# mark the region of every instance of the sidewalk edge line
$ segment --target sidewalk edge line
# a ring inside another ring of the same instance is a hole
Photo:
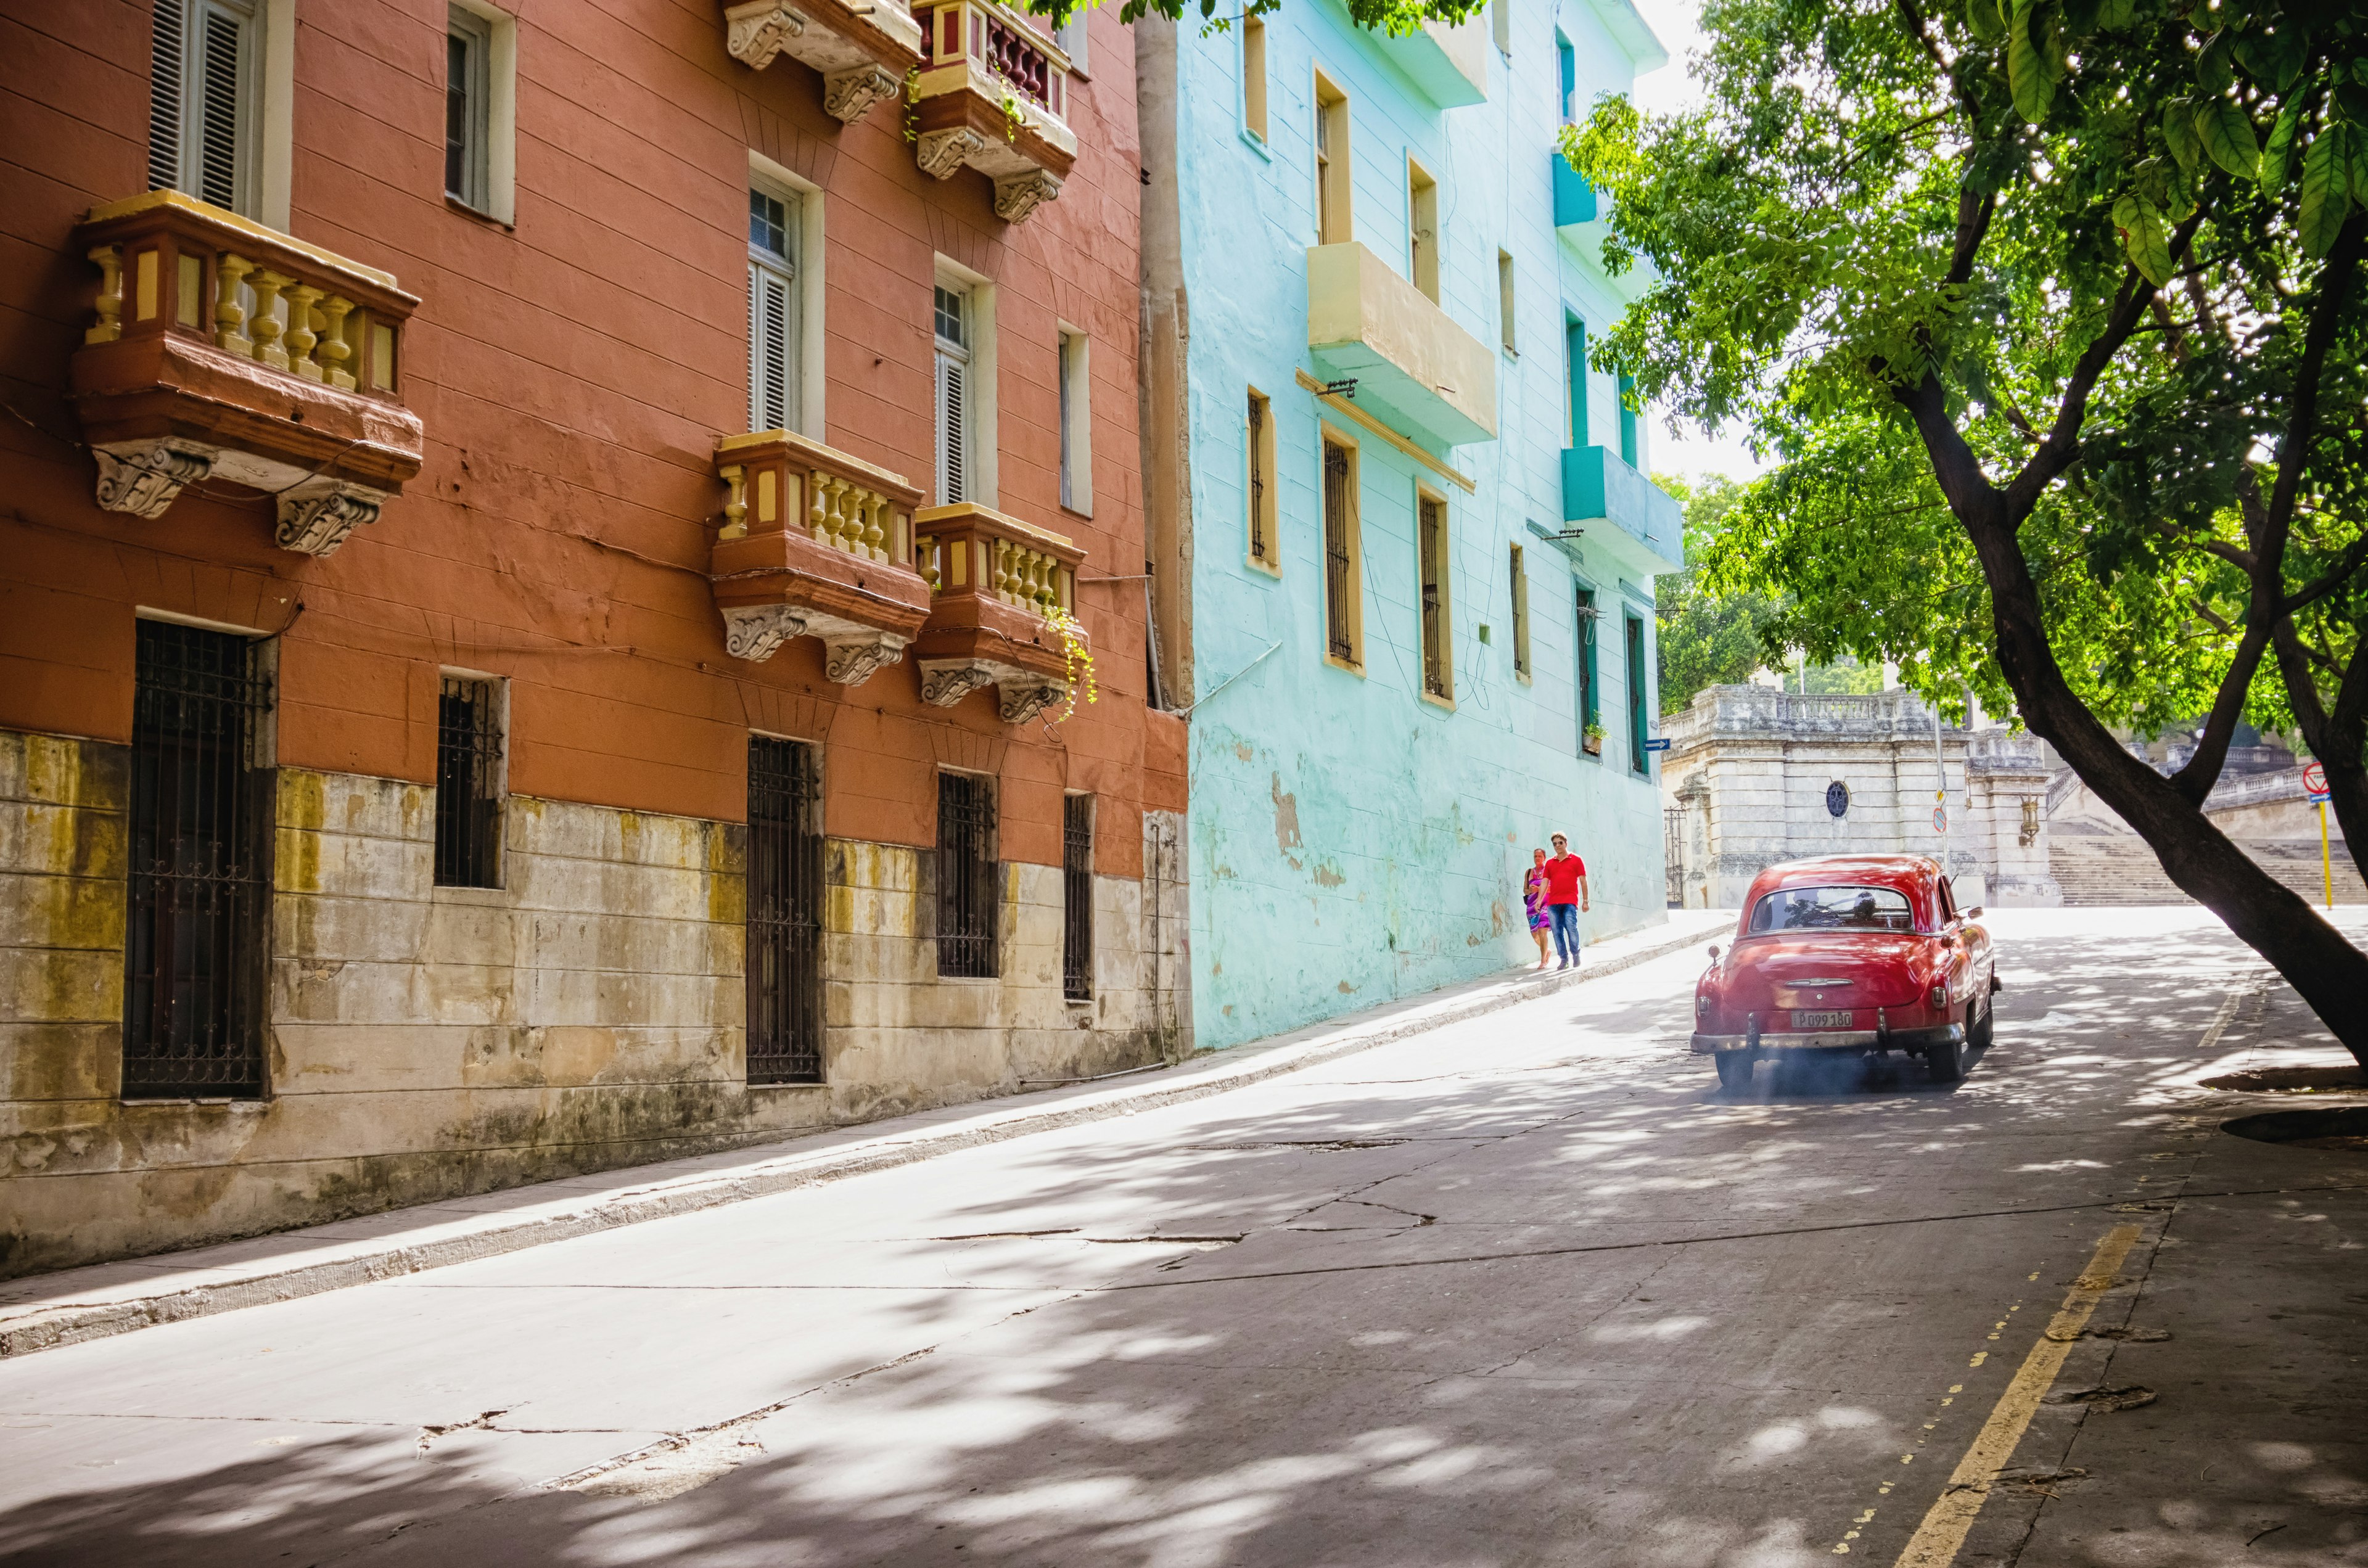
[[[148,1296],[53,1309],[0,1327],[0,1360],[156,1326],[416,1274],[615,1229],[899,1167],[937,1156],[1212,1096],[1536,999],[1670,954],[1717,934],[1714,929],[1691,929],[1582,970],[1512,983],[1504,989],[1427,1014],[1376,1025],[1293,1054],[1181,1084],[1150,1081],[1140,1092],[1114,1091],[1090,1103],[1014,1116],[986,1126],[922,1137],[780,1170],[765,1171],[597,1200],[591,1207],[420,1244],[404,1244],[220,1284],[196,1285]]]

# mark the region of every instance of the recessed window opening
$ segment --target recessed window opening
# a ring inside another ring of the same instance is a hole
[[[1448,518],[1445,500],[1424,492],[1417,496],[1417,551],[1419,576],[1420,634],[1425,694],[1445,701],[1452,699]]]
[[[1569,424],[1569,447],[1578,449],[1589,445],[1587,376],[1587,330],[1584,321],[1570,315],[1565,322],[1567,391]]]
[[[264,751],[271,693],[258,642],[234,634],[144,619],[136,622],[121,1092],[124,1097],[259,1096],[264,1091],[265,1000],[268,960],[272,773]]]
[[[1067,57],[1073,73],[1081,77],[1090,77],[1088,26],[1090,6],[1080,4],[1065,21],[1053,29],[1054,41]]]
[[[1560,117],[1565,123],[1575,123],[1576,77],[1575,51],[1569,40],[1557,31],[1555,36]]]
[[[155,0],[152,38],[149,178],[150,188],[173,188],[250,218],[260,216],[258,156],[263,17],[259,6],[231,0]]]
[[[1247,421],[1248,557],[1252,563],[1270,571],[1280,570],[1279,549],[1275,534],[1277,513],[1274,483],[1275,434],[1270,401],[1253,387],[1247,391]]]
[[[1634,406],[1634,384],[1633,379],[1623,371],[1617,379],[1620,454],[1622,461],[1633,467],[1637,466],[1639,454],[1639,414]]]
[[[453,5],[448,12],[445,187],[447,195],[481,212],[489,210],[490,78],[493,27],[484,17]]]
[[[1357,555],[1356,458],[1353,448],[1327,438],[1323,442],[1326,653],[1331,659],[1354,666],[1360,665],[1360,598]]]
[[[1342,244],[1352,239],[1349,99],[1319,74],[1315,78],[1315,147],[1318,244]]]
[[[821,955],[825,881],[818,748],[810,744],[757,734],[749,745],[746,938],[746,1079],[752,1085],[820,1082],[824,1078]]]
[[[1513,259],[1508,253],[1501,250],[1497,253],[1497,271],[1499,289],[1500,337],[1503,348],[1508,354],[1517,354],[1515,271]]]
[[[802,297],[797,285],[797,256],[801,229],[800,196],[753,185],[748,191],[749,368],[749,428],[753,431],[789,430],[799,426]]]
[[[1648,687],[1645,627],[1641,619],[1631,614],[1623,617],[1631,771],[1640,776],[1649,775],[1649,756],[1645,744],[1647,737],[1647,699]]]
[[[1526,682],[1531,677],[1529,602],[1523,548],[1515,543],[1509,547],[1509,574],[1513,637],[1513,657],[1516,676]]]
[[[1242,23],[1242,54],[1244,90],[1244,117],[1246,129],[1264,142],[1268,138],[1267,31],[1261,17],[1246,16]]]
[[[1577,712],[1583,754],[1600,755],[1600,737],[1589,736],[1586,732],[1600,725],[1598,672],[1596,594],[1583,585],[1576,591]]]
[[[970,292],[939,281],[935,290],[935,315],[938,502],[948,506],[970,499],[971,452],[969,377],[971,363]]]
[[[938,971],[940,976],[986,978],[999,973],[997,933],[999,865],[996,858],[996,796],[993,779],[968,774],[942,771],[939,776],[939,836],[937,853]]]
[[[1073,1002],[1089,1001],[1092,996],[1094,924],[1092,866],[1094,797],[1088,794],[1067,794],[1064,798],[1063,881],[1064,911],[1063,977],[1064,999]]]
[[[1490,0],[1490,14],[1492,39],[1495,46],[1500,53],[1509,56],[1511,49],[1511,0]]]
[[[439,886],[494,888],[502,885],[501,869],[504,737],[502,682],[493,679],[446,674],[441,678],[438,710],[434,883]]]
[[[1090,340],[1082,333],[1064,329],[1059,340],[1057,373],[1058,379],[1060,434],[1060,506],[1086,517],[1093,514],[1093,485],[1091,465]]]
[[[1440,298],[1438,188],[1435,179],[1417,163],[1410,158],[1407,163],[1410,278],[1417,289],[1436,303]]]

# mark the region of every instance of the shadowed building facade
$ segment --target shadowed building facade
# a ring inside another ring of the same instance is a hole
[[[1147,711],[1136,384],[1138,165],[1131,35],[1103,14],[1053,34],[992,1],[502,7],[479,1],[108,0],[68,6],[1,5],[16,150],[6,165],[0,542],[0,1271],[21,1272],[666,1156],[1154,1061],[1183,1047],[1182,724]]]

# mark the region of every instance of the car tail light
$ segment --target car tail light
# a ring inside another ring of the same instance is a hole
[[[1944,984],[1935,984],[1930,989],[1929,994],[1930,1006],[1935,1010],[1944,1009],[1947,1004],[1947,992]]]
[[[1696,1002],[1697,1016],[1706,1016],[1710,1010],[1711,1005],[1709,996],[1703,993],[1698,993]]]

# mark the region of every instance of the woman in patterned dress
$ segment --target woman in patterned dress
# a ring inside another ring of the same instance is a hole
[[[1536,969],[1543,971],[1549,961],[1548,936],[1549,919],[1546,903],[1547,892],[1543,869],[1547,856],[1543,848],[1533,851],[1533,862],[1525,878],[1522,895],[1530,931],[1538,947],[1540,957]]]

